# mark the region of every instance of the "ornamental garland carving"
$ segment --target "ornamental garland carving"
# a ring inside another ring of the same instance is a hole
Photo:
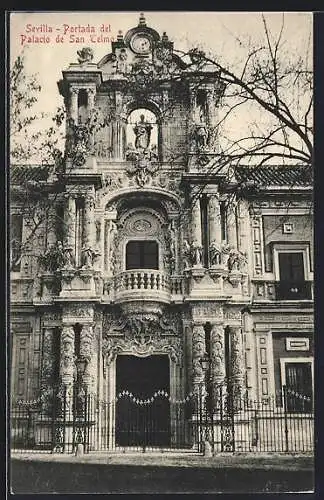
[[[207,319],[219,320],[223,320],[223,310],[222,306],[217,303],[211,303],[205,302],[207,303],[203,303],[197,304],[192,307],[192,316],[194,321],[198,320],[202,320],[207,321]]]
[[[152,336],[147,337],[141,336],[140,337],[117,339],[108,338],[103,341],[102,349],[106,360],[107,365],[111,364],[119,353],[124,352],[130,353],[141,357],[145,357],[162,352],[168,354],[171,361],[179,365],[182,365],[182,343],[180,338],[167,338]]]
[[[143,314],[142,318],[136,317],[127,317],[122,314],[115,316],[109,313],[104,316],[103,325],[103,337],[106,339],[113,335],[118,336],[122,336],[126,339],[138,339],[141,343],[143,338],[147,339],[152,337],[157,338],[170,336],[175,337],[181,335],[181,322],[180,313],[176,312],[169,312],[158,318]]]
[[[64,306],[64,318],[70,317],[75,318],[93,319],[93,315],[94,313],[93,308],[92,306],[88,306],[84,304],[70,304],[66,306]]]

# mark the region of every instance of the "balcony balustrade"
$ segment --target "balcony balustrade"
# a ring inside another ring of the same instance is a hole
[[[153,300],[159,302],[169,303],[171,298],[171,290],[169,277],[159,270],[153,270],[134,269],[130,270],[124,271],[115,276],[115,302],[124,302],[142,300]]]
[[[253,287],[254,291],[253,296],[254,301],[259,301],[268,300],[272,301],[285,300],[292,300],[296,301],[301,300],[313,300],[313,281],[307,281],[298,282],[292,281],[258,281],[253,282]]]

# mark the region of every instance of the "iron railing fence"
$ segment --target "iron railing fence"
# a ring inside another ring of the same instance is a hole
[[[53,392],[44,399],[33,401],[16,401],[11,408],[10,430],[12,451],[74,453],[80,444],[84,452],[99,451],[114,451],[187,450],[193,452],[203,452],[208,440],[214,453],[227,452],[312,452],[314,445],[314,414],[311,399],[285,386],[279,396],[258,401],[252,401],[245,398],[237,398],[228,387],[219,386],[217,401],[211,404],[211,400],[202,391],[200,395],[190,394],[182,400],[174,400],[163,390],[155,392],[150,398],[142,399],[126,390],[119,393],[113,401],[103,401],[83,390],[76,390],[71,398],[66,389]]]

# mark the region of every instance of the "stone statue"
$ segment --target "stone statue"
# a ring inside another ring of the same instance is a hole
[[[127,62],[128,55],[126,51],[126,49],[121,49],[118,60],[117,67],[118,72],[122,73],[126,73],[127,71]]]
[[[63,250],[64,254],[63,257],[64,261],[64,265],[63,268],[66,269],[71,269],[75,268],[75,261],[73,253],[73,248],[69,246],[65,246]]]
[[[87,63],[92,61],[94,56],[93,50],[89,47],[85,47],[80,50],[77,51],[78,59],[79,64]]]
[[[204,149],[208,147],[207,140],[208,142],[208,131],[206,127],[204,126],[198,126],[195,132],[195,137],[196,145],[198,149]]]
[[[217,244],[215,240],[210,244],[209,253],[211,266],[220,265],[221,263],[221,247]]]
[[[202,263],[202,247],[200,246],[195,242],[192,245],[192,256],[193,264],[196,265],[201,265]]]
[[[183,243],[183,255],[184,269],[187,269],[191,267],[191,248],[187,240],[185,239]]]
[[[145,122],[145,116],[141,114],[140,118],[140,122],[138,122],[134,128],[134,132],[136,136],[135,143],[135,148],[138,149],[147,149],[149,145],[152,127],[149,123]]]

